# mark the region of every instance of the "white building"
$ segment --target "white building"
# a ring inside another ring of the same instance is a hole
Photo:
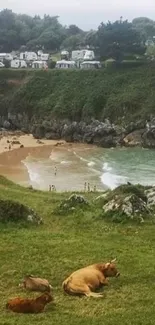
[[[20,68],[27,68],[27,64],[26,64],[25,60],[23,60],[15,59],[11,61],[11,68],[17,68],[15,69]]]
[[[32,68],[35,69],[47,69],[48,67],[47,63],[45,62],[47,61],[35,61],[33,62],[32,63]]]
[[[85,61],[81,63],[80,66],[81,69],[100,69],[102,67],[100,61]]]
[[[42,53],[39,58],[41,61],[48,61],[49,59],[49,54],[47,53]]]
[[[36,53],[34,52],[21,52],[20,55],[20,60],[33,61],[38,59],[38,57]]]
[[[61,51],[61,59],[64,60],[68,60],[69,58],[69,52],[65,50]]]
[[[56,68],[61,69],[72,69],[76,68],[76,62],[74,61],[60,60],[61,61],[57,61],[56,66]]]
[[[4,68],[5,66],[1,61],[0,64],[0,68]]]
[[[76,61],[81,60],[83,60],[86,52],[87,51],[85,48],[84,50],[80,50],[72,51],[72,52],[71,56],[72,60]]]
[[[86,61],[90,60],[90,61],[95,59],[95,56],[94,51],[87,50],[84,56],[84,60],[88,60]]]
[[[10,61],[14,58],[13,57],[10,53],[0,53],[0,61],[4,62],[2,61],[5,59],[7,60]]]

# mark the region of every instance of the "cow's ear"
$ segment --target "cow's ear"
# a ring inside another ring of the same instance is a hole
[[[106,263],[105,265],[105,269],[108,269],[110,265],[110,263]]]

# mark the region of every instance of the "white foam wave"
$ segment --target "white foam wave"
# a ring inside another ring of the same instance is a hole
[[[86,159],[77,154],[75,151],[73,151],[74,155],[82,161],[90,163],[88,162],[90,161]]]
[[[103,165],[103,170],[106,171],[111,171],[113,169],[109,166],[108,162],[105,162]]]
[[[54,157],[52,153],[51,154],[49,157],[50,160],[55,162],[59,162],[60,160],[60,158],[59,157],[55,155]]]
[[[62,159],[61,164],[71,164],[71,161],[63,160]]]
[[[112,190],[116,188],[118,186],[127,182],[127,177],[122,176],[114,174],[109,172],[104,172],[106,173],[102,174],[101,179],[102,183]]]
[[[95,164],[95,162],[91,161],[87,164],[89,167],[96,165]]]
[[[27,161],[22,161],[23,165],[24,164],[27,169],[29,176],[30,181],[32,185],[36,185],[38,186],[39,184],[39,187],[41,183],[40,179],[40,175],[36,168],[35,164],[26,162]]]

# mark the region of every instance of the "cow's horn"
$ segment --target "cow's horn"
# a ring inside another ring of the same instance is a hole
[[[116,258],[112,260],[111,259],[111,263],[115,263],[117,259]]]

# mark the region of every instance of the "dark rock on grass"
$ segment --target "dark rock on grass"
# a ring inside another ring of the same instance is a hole
[[[89,204],[89,202],[81,195],[73,194],[67,199],[62,201],[58,207],[56,212],[59,214],[62,214],[68,212],[72,212],[76,210],[77,208],[81,208],[85,206],[88,206]]]
[[[28,222],[34,224],[38,224],[38,225],[42,223],[42,220],[33,209],[31,209],[28,207],[20,203],[9,200],[0,200],[0,222],[6,223],[9,222],[13,222],[17,223],[24,222]]]
[[[87,206],[88,202],[82,195],[73,194],[65,201],[67,202],[71,205],[74,206],[78,204],[86,204]]]

